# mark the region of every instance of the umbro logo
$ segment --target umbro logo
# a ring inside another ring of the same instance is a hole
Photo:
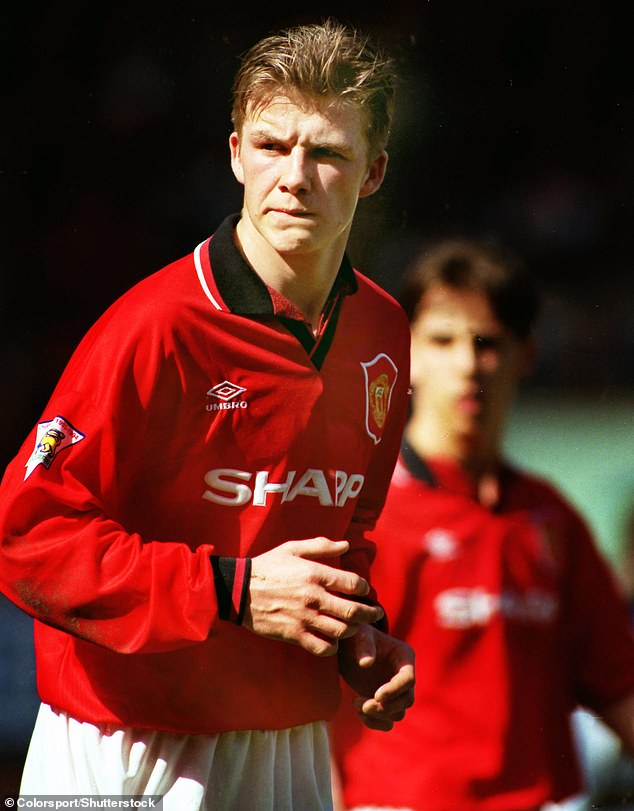
[[[226,380],[211,388],[207,393],[207,398],[213,398],[211,402],[207,403],[206,410],[211,411],[227,410],[239,408],[248,408],[248,403],[244,400],[238,398],[248,389],[237,385],[227,380]]]
[[[247,389],[246,388],[238,386],[226,380],[210,389],[207,393],[208,396],[214,397],[224,401],[229,401],[234,399]]]

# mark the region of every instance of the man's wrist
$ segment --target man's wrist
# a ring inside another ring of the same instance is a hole
[[[239,558],[211,555],[210,559],[213,571],[218,605],[218,615],[220,619],[229,621],[238,625],[242,623],[247,603],[251,570],[251,558]]]

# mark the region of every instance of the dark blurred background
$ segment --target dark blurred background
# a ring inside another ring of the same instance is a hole
[[[619,452],[631,476],[634,378],[634,227],[632,3],[541,0],[489,3],[422,0],[417,4],[396,1],[381,5],[340,3],[301,7],[204,3],[68,4],[4,9],[0,37],[3,124],[0,133],[0,364],[2,371],[0,466],[4,468],[43,409],[53,386],[80,337],[105,308],[132,283],[191,250],[241,203],[241,190],[229,170],[230,86],[241,53],[262,36],[282,26],[334,17],[368,31],[395,55],[402,75],[390,151],[389,175],[380,193],[361,203],[350,246],[352,262],[391,291],[396,291],[403,270],[425,243],[452,234],[495,236],[524,256],[542,283],[545,301],[541,332],[541,358],[527,394],[572,398],[592,423],[594,409],[615,407]],[[0,604],[6,618],[0,641],[0,757],[8,775],[0,790],[14,790],[16,764],[20,764],[35,707],[30,629],[9,605]]]

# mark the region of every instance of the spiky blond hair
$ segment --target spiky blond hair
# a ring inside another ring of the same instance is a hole
[[[308,103],[326,99],[338,103],[356,105],[366,113],[367,128],[366,133],[371,158],[386,146],[392,117],[396,79],[393,60],[385,55],[364,35],[330,19],[320,24],[302,25],[286,29],[260,40],[244,56],[234,81],[233,92],[232,121],[235,129],[239,134],[247,113],[259,111],[279,91],[289,95],[297,94]]]

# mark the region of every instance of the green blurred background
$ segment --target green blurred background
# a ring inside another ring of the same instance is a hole
[[[509,422],[506,445],[508,456],[520,464],[542,474],[558,485],[588,521],[604,554],[619,570],[624,552],[633,543],[631,522],[634,515],[634,392],[570,396],[560,392],[542,391],[520,394]]]

